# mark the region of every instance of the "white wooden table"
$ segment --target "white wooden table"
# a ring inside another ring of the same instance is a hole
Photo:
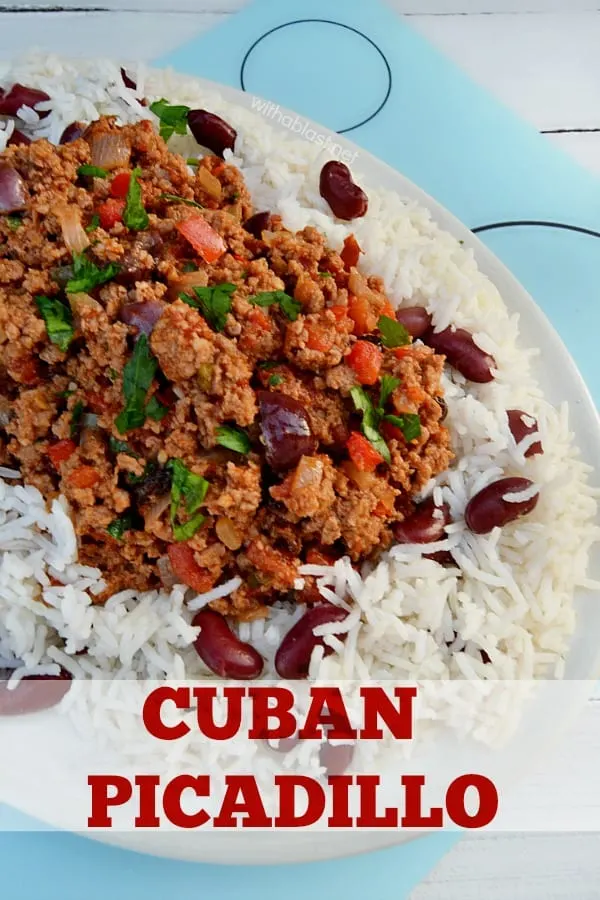
[[[473,77],[588,168],[600,174],[600,0],[388,0],[399,12],[410,16],[410,23],[465,69]],[[566,831],[562,834],[508,834],[464,839],[412,894],[413,900],[600,900],[600,696],[591,702],[568,747],[562,749],[540,774],[523,785],[515,799],[525,810],[534,806],[559,809],[568,828],[586,828],[585,832]],[[241,8],[242,0],[22,0],[0,0],[0,58],[15,55],[33,46],[80,56],[102,52],[115,56],[149,58],[164,54],[194,33],[209,28]],[[585,774],[594,774],[594,786],[585,783]]]

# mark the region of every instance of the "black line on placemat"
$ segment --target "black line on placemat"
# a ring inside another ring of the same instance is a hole
[[[594,237],[600,238],[600,232],[595,230],[569,224],[549,221],[533,220],[516,220],[514,221],[505,221],[478,226],[471,229],[472,233],[476,234],[488,231],[496,230],[513,227],[543,227],[570,231],[583,234]]]
[[[293,20],[279,25],[267,31],[254,41],[243,58],[240,69],[240,83],[242,90],[246,91],[245,80],[244,76],[246,65],[250,55],[257,45],[270,35],[282,29],[292,25],[315,22],[336,25],[362,37],[374,48],[381,57],[386,68],[388,84],[384,98],[374,112],[356,124],[338,131],[336,133],[343,134],[356,129],[374,119],[383,108],[387,102],[391,93],[392,85],[392,71],[389,63],[384,53],[370,37],[360,30],[343,23],[332,20],[315,18]]]
[[[539,133],[546,134],[569,134],[573,133],[577,134],[600,133],[600,127],[595,127],[593,128],[571,128],[549,129],[544,129]]]
[[[0,14],[5,13],[11,14],[18,13],[72,13],[99,12],[107,12],[112,11],[105,7],[97,7],[93,6],[83,7],[67,7],[57,6],[47,7],[25,6],[0,6]],[[126,10],[118,10],[122,12]]]

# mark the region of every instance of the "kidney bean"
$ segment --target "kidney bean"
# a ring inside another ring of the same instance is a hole
[[[315,627],[323,624],[343,621],[349,615],[345,609],[328,604],[322,604],[311,607],[296,623],[284,637],[275,657],[275,669],[282,678],[295,679],[307,678],[311,654],[316,645],[325,646],[325,655],[329,655],[333,651],[324,645],[323,638],[315,636],[313,632]]]
[[[120,72],[122,80],[125,86],[130,89],[135,90],[137,89],[137,85],[135,81],[129,77],[124,67],[120,67]]]
[[[25,208],[27,195],[26,194],[25,184],[19,173],[11,166],[4,164],[0,164],[0,213],[8,213],[20,211]]]
[[[260,425],[265,447],[267,461],[272,468],[280,470],[295,466],[303,455],[309,455],[315,452],[318,442],[311,430],[307,410],[300,402],[283,394],[265,391],[257,391],[257,397],[259,404]]]
[[[193,136],[199,144],[209,149],[218,156],[223,157],[225,149],[233,149],[237,134],[236,130],[220,117],[202,108],[188,112],[188,125]]]
[[[260,240],[262,237],[262,232],[266,230],[270,230],[271,224],[271,214],[267,211],[265,211],[256,213],[245,221],[243,226],[245,230],[251,234],[256,238]]]
[[[70,143],[78,139],[83,135],[87,128],[85,124],[78,121],[75,121],[65,128],[61,136],[59,143],[62,145]]]
[[[510,430],[517,445],[526,437],[535,433],[538,431],[538,424],[536,419],[520,409],[509,409],[507,414]],[[537,441],[527,449],[524,455],[527,459],[535,455],[543,454],[543,447],[541,441]],[[528,425],[523,420],[523,415],[533,419],[533,424]]]
[[[495,379],[492,371],[496,366],[494,358],[482,350],[475,342],[470,332],[461,328],[453,329],[449,327],[438,333],[431,330],[423,336],[423,340],[438,353],[445,355],[449,364],[459,371],[466,379],[476,383],[486,383]]]
[[[57,705],[70,689],[71,676],[67,672],[63,672],[56,676],[27,676],[20,681],[16,688],[9,690],[6,683],[0,681],[0,716],[15,716],[35,713],[49,709]]]
[[[341,219],[348,220],[364,216],[368,208],[368,198],[364,191],[353,181],[350,171],[346,165],[338,161],[333,160],[326,163],[321,170],[320,179],[320,194],[326,200],[335,216]]]
[[[297,734],[290,737],[278,739],[267,739],[265,742],[270,749],[282,753],[287,753],[294,749],[301,741]]]
[[[0,115],[11,116],[17,116],[19,110],[23,107],[34,108],[37,103],[50,100],[49,95],[43,91],[31,88],[18,83],[15,83],[8,92],[0,94]],[[49,111],[38,112],[39,119],[43,119],[49,115]]]
[[[432,322],[432,318],[425,308],[420,306],[400,308],[396,310],[396,318],[407,330],[414,339],[420,338],[431,328]]]
[[[496,527],[501,527],[531,512],[537,504],[540,494],[535,494],[529,499],[516,502],[505,499],[507,495],[520,493],[527,490],[533,486],[533,482],[528,479],[520,477],[504,477],[482,489],[468,502],[465,512],[465,520],[468,527],[475,534],[485,534],[490,532]]]
[[[324,742],[321,746],[319,753],[319,759],[320,765],[325,767],[327,775],[340,775],[344,773],[351,763],[354,755],[355,747],[353,744],[344,744],[334,745],[328,742]]]
[[[31,144],[31,139],[19,130],[15,129],[8,140],[7,143],[8,146],[19,146],[17,145],[27,146]]]
[[[263,670],[264,661],[260,654],[250,645],[241,641],[230,629],[224,617],[211,609],[202,609],[193,620],[192,625],[201,627],[200,633],[194,642],[194,646],[198,654],[211,671],[223,678],[244,680],[257,678]]]
[[[394,535],[398,543],[414,543],[418,544],[435,542],[445,538],[445,527],[451,522],[450,510],[447,504],[436,506],[431,496],[417,506],[413,513],[402,521],[394,525]]]
[[[445,567],[455,567],[456,563],[452,555],[449,551],[439,551],[429,554],[424,554],[424,558],[430,559]]]

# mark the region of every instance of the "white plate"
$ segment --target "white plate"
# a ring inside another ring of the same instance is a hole
[[[496,285],[510,312],[520,315],[520,339],[524,347],[540,347],[541,353],[533,369],[549,401],[556,405],[569,401],[572,428],[583,459],[600,472],[600,421],[594,404],[572,358],[541,310],[503,264],[454,216],[398,172],[360,148],[360,165],[367,182],[393,191],[428,208],[436,222],[474,251],[478,266]],[[1,721],[0,762],[0,800],[44,822],[61,827],[65,821],[62,810],[69,807],[68,794],[77,779],[86,783],[88,773],[112,770],[101,753],[96,760],[90,759],[88,744],[82,744],[67,720],[51,712],[37,716]],[[383,848],[411,838],[405,833],[207,833],[104,833],[89,834],[95,839],[153,854],[188,860],[233,864],[262,864],[323,860]],[[584,706],[589,692],[585,681],[600,675],[600,604],[596,596],[581,590],[576,596],[577,627],[567,660],[566,677],[577,681],[545,736],[538,726],[518,738],[518,752],[507,753],[503,775],[522,776],[548,748],[548,743],[561,739]],[[197,79],[200,87],[219,91],[228,101],[249,108],[248,96],[239,91]],[[600,555],[596,552],[590,566],[594,576],[600,568]],[[359,148],[340,137],[339,144],[353,152]],[[56,796],[64,791],[64,803],[56,804]],[[312,122],[316,131],[329,131]]]

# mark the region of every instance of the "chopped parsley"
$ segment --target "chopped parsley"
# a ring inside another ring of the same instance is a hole
[[[162,420],[169,411],[168,407],[160,402],[157,396],[154,394],[146,405],[146,415],[151,419],[158,422]]]
[[[111,367],[108,370],[108,377],[113,384],[116,380],[118,376],[118,372],[115,368]]]
[[[70,434],[71,438],[76,436],[80,428],[83,414],[85,407],[84,403],[81,401],[77,401],[72,410],[72,413],[70,427]]]
[[[159,133],[162,138],[166,141],[171,137],[173,133],[185,135],[187,131],[187,117],[191,107],[183,105],[172,105],[164,98],[151,104],[150,109],[158,118],[160,122]]]
[[[146,404],[146,396],[158,369],[158,364],[149,347],[147,336],[143,334],[137,340],[132,356],[126,364],[123,371],[123,394],[125,402],[124,408],[115,421],[115,425],[121,434],[133,429],[140,427],[144,424],[147,415]]]
[[[87,227],[86,225],[85,232],[90,233],[94,231],[99,227],[100,223],[100,218],[98,214],[94,214],[91,219]]]
[[[245,454],[249,452],[251,448],[251,443],[249,437],[243,430],[232,426],[221,426],[216,429],[217,440],[217,444],[237,452]]]
[[[258,368],[265,370],[269,370],[277,367],[281,364],[279,362],[271,360],[258,363]]]
[[[123,213],[123,222],[129,230],[139,231],[146,230],[149,225],[149,218],[142,201],[142,190],[139,181],[139,177],[142,173],[141,168],[137,167],[132,171],[127,192],[125,206]]]
[[[121,516],[115,519],[107,526],[106,530],[111,536],[117,540],[121,540],[125,531],[130,530],[133,526],[133,516],[131,512],[128,512]]]
[[[133,451],[127,442],[116,439],[111,435],[109,438],[109,450],[115,455],[122,453],[137,458],[138,455]]]
[[[356,409],[362,413],[362,433],[387,463],[391,463],[391,457],[389,449],[379,430],[381,416],[378,409],[375,408],[369,396],[362,387],[356,386],[350,390],[350,394]]]
[[[180,196],[168,193],[164,193],[159,196],[163,199],[169,202],[175,202],[184,204],[193,207],[200,209],[204,209],[203,205],[193,200],[181,197]]]
[[[327,278],[331,278],[333,277],[332,273],[331,273],[327,271],[319,271],[318,274],[320,277]]]
[[[179,294],[182,300],[194,308],[199,309],[210,326],[217,332],[222,332],[225,326],[227,317],[231,309],[232,302],[231,295],[236,289],[235,285],[227,282],[210,287],[193,287],[195,298],[185,294]]]
[[[406,413],[399,416],[393,415],[385,415],[385,420],[401,430],[407,442],[409,442],[417,438],[421,435],[421,425],[419,415],[415,414]]]
[[[75,390],[71,389],[69,389],[56,393],[55,397],[60,398],[67,398],[75,393]]]
[[[206,496],[209,486],[209,482],[201,476],[191,472],[180,459],[173,459],[166,463],[172,474],[170,520],[175,541],[184,541],[192,537],[205,521],[205,516],[198,511]],[[182,503],[186,513],[191,517],[182,524],[179,520],[179,514]]]
[[[186,160],[186,164],[189,166],[195,167],[199,165],[199,161],[200,162],[198,158],[189,158],[187,159]]]
[[[103,179],[107,178],[109,174],[106,169],[96,166],[88,164],[84,164],[78,167],[77,172],[78,176],[89,176]]]
[[[182,269],[182,273],[189,273],[194,271],[198,271],[199,268],[197,264],[192,261],[188,261],[183,264]]]
[[[83,292],[88,293],[96,287],[112,279],[120,270],[120,266],[113,261],[102,268],[98,266],[83,253],[73,253],[73,270],[72,275],[66,283],[65,288],[66,293],[78,293]]]
[[[393,348],[403,346],[411,343],[411,337],[405,326],[393,318],[386,316],[382,316],[378,319],[377,326],[381,335],[381,341],[386,348]]]
[[[385,406],[394,391],[400,385],[400,379],[385,374],[381,379],[378,403],[376,407],[363,387],[356,386],[351,389],[350,394],[357,410],[362,413],[362,433],[388,464],[392,461],[389,449],[380,432],[380,425],[383,420],[401,429],[407,441],[413,440],[421,434],[420,418],[417,414],[389,415],[385,413]]]
[[[240,193],[239,191],[235,191],[231,196],[232,201],[236,201],[240,197]]]
[[[74,336],[74,329],[72,313],[68,306],[56,298],[50,298],[44,295],[38,295],[35,299],[37,307],[44,320],[49,340],[58,347],[61,351],[66,352]]]
[[[296,320],[301,310],[301,304],[285,292],[280,290],[261,292],[248,299],[251,304],[261,307],[268,307],[272,305],[277,304],[286,317],[292,321]]]
[[[274,374],[269,377],[268,382],[269,386],[275,387],[282,383],[284,380],[283,376],[279,374]]]
[[[22,215],[18,213],[7,215],[7,222],[11,230],[15,231],[19,229],[23,223]]]

